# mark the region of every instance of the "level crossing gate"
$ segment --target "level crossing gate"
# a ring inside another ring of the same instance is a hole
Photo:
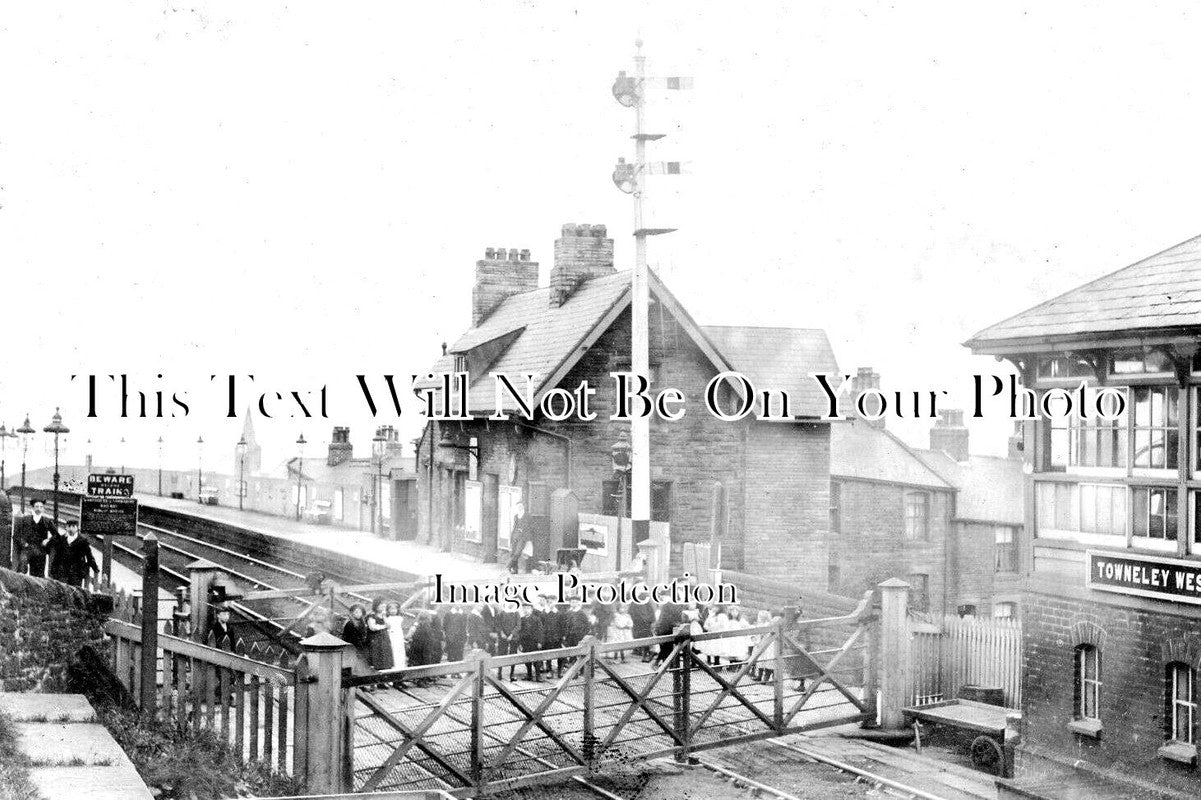
[[[557,782],[575,775],[602,772],[618,764],[667,756],[686,758],[689,753],[742,742],[876,719],[878,626],[869,591],[854,612],[844,616],[693,635],[683,626],[675,634],[610,644],[588,639],[575,648],[493,657],[475,650],[466,661],[356,676],[343,673],[341,703],[346,727],[340,789],[358,792],[443,789],[461,797],[481,796],[533,784]],[[551,667],[551,677],[544,683],[507,680],[534,673],[537,662]],[[645,664],[640,655],[645,649],[662,656]],[[712,652],[727,653],[717,664],[709,663]],[[833,646],[811,647],[809,641],[839,642]]]

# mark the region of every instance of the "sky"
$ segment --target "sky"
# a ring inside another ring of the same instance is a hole
[[[359,453],[366,454],[375,425],[356,392],[354,375],[420,373],[468,327],[474,264],[487,247],[529,248],[547,277],[560,226],[571,221],[608,224],[620,269],[632,262],[632,205],[609,179],[617,157],[631,157],[632,112],[615,103],[609,88],[642,37],[650,74],[694,76],[693,91],[651,94],[647,127],[669,135],[651,146],[651,159],[687,161],[690,175],[657,178],[648,188],[648,223],[680,229],[651,243],[650,262],[699,323],[823,327],[844,370],[871,364],[891,390],[950,390],[953,403],[967,403],[972,374],[1008,369],[961,346],[972,333],[1022,309],[1199,233],[1201,12],[1187,4],[733,3],[701,2],[171,3],[0,3],[0,275],[7,342],[0,379],[0,420],[14,427],[28,412],[39,430],[59,406],[72,432],[64,459],[154,465],[161,434],[168,465],[194,466],[199,435],[213,448],[209,469],[229,467],[242,420],[226,418],[220,375],[256,375],[237,400],[239,414],[256,392],[327,391],[328,419],[303,419],[295,406],[276,401],[256,424],[268,465],[293,456],[298,434],[321,447],[334,425],[349,425]],[[185,394],[191,413],[168,419],[119,419],[113,389],[102,387],[98,418],[88,420],[84,375],[124,374],[138,390]],[[1010,424],[999,415],[972,424],[974,450],[1003,454]],[[924,446],[928,422],[889,421],[906,440]],[[405,439],[416,437],[422,420],[410,408],[397,423]],[[43,436],[28,454],[31,465],[48,459]]]

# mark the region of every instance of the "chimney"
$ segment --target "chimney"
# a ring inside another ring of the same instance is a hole
[[[550,277],[550,304],[555,307],[563,305],[582,283],[592,278],[614,273],[614,241],[607,237],[606,225],[572,224],[563,224],[561,236],[554,244],[554,264]]]
[[[472,327],[479,325],[508,297],[538,288],[539,264],[530,259],[530,250],[523,250],[488,247],[485,252],[485,258],[476,262],[475,279],[472,295]]]
[[[327,466],[334,467],[352,458],[353,452],[353,447],[349,440],[349,427],[334,427],[331,441],[328,448]]]
[[[384,458],[387,459],[399,458],[403,456],[404,444],[399,438],[399,433],[392,425],[377,427],[376,436],[384,440]]]
[[[955,461],[960,463],[968,461],[970,455],[969,448],[969,432],[964,423],[964,412],[960,409],[947,409],[942,412],[940,417],[930,431],[930,449],[943,452]]]
[[[860,393],[869,389],[880,390],[880,375],[871,367],[859,367],[856,374],[852,379],[850,398],[852,404],[851,413],[858,415],[855,405]],[[879,420],[863,420],[869,425],[883,429],[885,425],[886,418],[882,416]],[[879,410],[878,402],[874,400],[867,400],[864,405],[869,412],[874,412]]]

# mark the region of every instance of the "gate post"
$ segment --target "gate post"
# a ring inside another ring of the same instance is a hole
[[[306,664],[303,677],[298,676],[297,691],[305,693],[305,701],[295,704],[306,711],[306,719],[297,721],[297,731],[295,763],[304,766],[303,781],[308,794],[338,794],[350,791],[344,765],[348,735],[345,693],[342,684],[344,653],[347,643],[326,631],[300,641]]]
[[[881,599],[879,662],[880,678],[880,721],[882,729],[897,730],[905,727],[903,710],[909,698],[910,682],[910,653],[908,623],[909,584],[896,577],[879,584]]]
[[[590,773],[596,772],[597,768],[596,758],[597,754],[596,749],[597,741],[594,730],[595,708],[595,667],[597,659],[597,641],[594,636],[590,635],[585,638],[581,644],[587,647],[587,653],[583,656],[586,660],[583,669],[583,689],[584,693],[583,702],[582,741],[583,753]]]
[[[673,670],[673,695],[674,727],[677,736],[684,744],[674,757],[677,762],[686,763],[690,754],[690,675],[692,667],[692,638],[689,624],[685,623],[674,630],[675,643],[680,647]]]
[[[490,657],[487,651],[477,648],[471,651],[466,660],[473,667],[470,756],[470,774],[475,786],[478,796],[483,796],[486,784],[486,778],[484,760],[484,729],[486,722],[484,714],[485,690],[490,667]]]
[[[194,640],[202,642],[208,630],[210,620],[209,591],[212,586],[215,575],[220,569],[217,565],[205,559],[199,559],[186,566],[189,577],[191,616],[191,632]]]
[[[156,717],[158,646],[159,568],[159,544],[155,533],[148,533],[141,544],[144,557],[142,580],[142,593],[141,648],[139,701],[142,717],[152,720]]]

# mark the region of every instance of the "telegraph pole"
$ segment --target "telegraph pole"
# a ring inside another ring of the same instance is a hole
[[[619,103],[635,110],[634,163],[628,164],[621,158],[613,174],[614,183],[623,191],[631,194],[634,202],[635,261],[631,279],[631,370],[635,375],[649,379],[649,270],[647,262],[647,237],[673,232],[675,228],[647,228],[644,219],[644,207],[646,199],[646,176],[653,173],[676,174],[680,172],[678,161],[666,165],[647,163],[647,143],[664,138],[665,134],[646,132],[644,116],[648,80],[641,39],[637,39],[636,45],[634,78],[620,72],[613,88],[613,93]],[[631,465],[630,476],[632,540],[635,544],[648,538],[651,507],[650,432],[650,417],[635,416],[631,420]],[[686,88],[692,79],[666,78],[668,88]]]

